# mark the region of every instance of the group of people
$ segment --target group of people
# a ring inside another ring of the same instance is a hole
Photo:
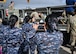
[[[32,22],[30,21],[35,21],[34,16],[36,16],[32,14],[33,16],[34,17],[29,16],[25,16],[23,23],[21,26],[21,28],[16,27],[16,26],[18,22],[18,17],[16,15],[12,15],[8,18],[0,18],[0,53],[5,54],[29,54],[30,51],[30,54],[35,54],[35,50],[37,50],[37,54],[59,54],[59,50],[61,45],[62,45],[63,41],[63,36],[62,32],[61,32],[57,30],[57,26],[58,22],[56,21],[57,17],[55,14],[51,14],[47,16],[46,15],[45,23],[41,26],[43,26],[45,31],[43,32],[44,31],[40,32],[37,32],[39,25],[39,23]],[[76,41],[76,33],[75,35],[76,31],[76,22],[75,15],[76,17],[75,13],[76,14],[75,10],[76,11],[74,7],[72,6],[65,8],[67,16],[70,15],[72,15],[72,17],[70,17],[71,33],[72,40],[71,43],[72,41],[71,46],[72,44],[71,50],[74,50],[74,48]],[[76,0],[66,0],[66,4],[69,5],[76,5]],[[2,52],[1,50],[2,47]]]
[[[21,27],[22,28],[17,28],[16,26],[18,22],[18,18],[16,15],[12,15],[8,18],[10,19],[4,18],[2,20],[2,24],[0,24],[0,47],[2,47],[2,53],[5,54],[29,54],[29,51],[31,54],[35,54],[35,50],[37,49],[37,54],[59,54],[59,49],[61,45],[63,42],[63,34],[59,31],[57,29],[57,25],[56,16],[55,16],[52,14],[51,14],[47,16],[45,20],[45,23],[41,26],[44,26],[44,31],[45,29],[44,33],[43,31],[41,32],[37,32],[39,24],[37,23],[33,23],[35,22],[30,23],[30,22],[32,19],[33,18],[29,16],[25,16],[23,23]],[[29,50],[30,48],[30,51]]]

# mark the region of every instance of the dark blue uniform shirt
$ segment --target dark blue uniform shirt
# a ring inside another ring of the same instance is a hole
[[[4,53],[3,54],[7,53],[5,54],[17,54],[20,44],[23,42],[23,38],[22,33],[23,35],[22,31],[23,30],[16,27],[15,27],[11,29],[9,28],[7,28],[4,32],[5,41],[3,42],[5,46],[6,44],[7,49],[6,47],[7,51]],[[5,50],[4,49],[4,51],[5,51]]]
[[[35,40],[33,41],[37,44],[38,48],[37,46],[38,50],[38,54],[58,54],[59,50],[60,47],[63,41],[63,34],[62,33],[58,31],[54,31],[53,33],[46,32],[42,32],[36,33],[36,34],[33,40]]]
[[[34,36],[36,31],[35,30],[32,25],[33,24],[28,23],[26,23],[22,25],[22,30],[25,35],[26,38],[25,38],[29,43],[32,42],[32,43],[27,45],[26,47],[25,45],[25,51],[29,46],[30,48],[30,53],[33,54],[34,54],[35,49],[35,45],[32,40],[31,42],[30,39]]]

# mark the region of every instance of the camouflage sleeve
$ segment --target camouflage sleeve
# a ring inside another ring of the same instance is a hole
[[[37,46],[40,41],[39,39],[41,39],[40,35],[38,34],[40,33],[36,33],[34,37],[33,38],[35,44],[36,44]]]
[[[36,29],[32,29],[28,32],[26,32],[26,35],[29,37],[33,37],[34,36],[36,31],[34,30]]]
[[[22,30],[26,37],[26,38],[30,38],[34,36],[36,31],[35,30],[32,26],[33,25],[27,24],[22,26]]]
[[[25,33],[25,30],[26,28],[23,24],[22,26],[22,32]]]
[[[18,32],[20,33],[18,35],[20,43],[22,43],[24,40],[24,36],[22,30],[21,28]]]
[[[0,46],[2,46],[3,40],[3,34],[0,30]]]
[[[6,29],[4,30],[3,31],[3,41],[4,39],[3,43],[5,44],[9,38],[9,34],[8,36],[9,32],[8,30],[10,29]]]
[[[62,32],[58,32],[58,35],[60,42],[61,45],[63,42],[63,33]]]

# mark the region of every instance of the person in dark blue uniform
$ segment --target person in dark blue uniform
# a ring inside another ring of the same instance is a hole
[[[6,43],[4,44],[6,38],[4,36],[4,32],[8,27],[8,18],[3,18],[2,20],[2,24],[0,26],[0,44],[2,47],[2,51],[4,54],[5,50],[4,51],[5,47],[4,45],[6,45]]]
[[[5,38],[6,42],[6,50],[7,50],[5,54],[17,54],[18,52],[18,48],[19,50],[20,45],[23,41],[23,37],[22,34],[23,34],[21,29],[20,29],[16,27],[14,26],[16,26],[18,21],[18,17],[15,15],[11,15],[9,19],[9,28],[6,29],[4,33],[4,36],[6,39]]]
[[[25,35],[27,40],[29,41],[29,37],[30,38],[34,35],[32,34],[36,31],[33,29],[33,24],[30,24],[30,22],[32,18],[30,16],[26,16],[24,19],[23,26],[22,24],[22,29]],[[31,33],[31,31],[32,31],[32,32]]]
[[[1,38],[2,29],[1,31],[2,27],[2,18],[0,18],[0,36]]]
[[[9,26],[9,22],[8,18],[3,18],[2,21],[2,25],[3,31],[7,29]]]
[[[31,41],[28,40],[31,39],[35,35],[35,29],[33,28],[33,24],[30,24],[30,22],[32,18],[30,16],[25,16],[23,25],[22,25],[22,30],[25,35],[26,38],[25,39],[28,41],[28,45],[27,46],[30,46],[28,48],[30,48],[30,52],[31,54],[34,54],[35,51],[35,47],[32,46],[36,45],[33,43],[30,44]],[[25,46],[26,47],[26,46]],[[26,49],[26,48],[25,49]]]
[[[0,53],[2,53],[2,47],[3,45],[2,46],[3,38],[3,32],[1,31],[2,27],[2,18],[0,18]]]
[[[64,10],[66,10],[66,14],[75,14],[75,8],[72,6],[68,7]],[[66,5],[76,5],[76,0],[66,0]]]
[[[61,45],[63,42],[63,34],[59,31],[57,29],[57,22],[54,18],[56,17],[52,16],[52,15],[53,14],[49,15],[46,17],[47,19],[46,21],[45,19],[46,25],[44,23],[43,27],[44,25],[45,32],[38,32],[34,35],[36,36],[33,36],[32,40],[33,39],[35,44],[37,45],[38,53],[39,54],[59,54],[59,49]],[[38,25],[35,24],[33,27],[36,31],[38,29]]]
[[[3,36],[2,41],[2,48],[4,50],[2,50],[4,54],[5,50],[5,47],[6,43],[4,44],[6,38],[4,38],[4,33],[7,28],[9,28],[8,23],[8,21],[9,23],[8,18],[3,18],[2,21],[2,26],[1,24],[2,28],[1,26],[1,31],[3,34],[2,38]]]

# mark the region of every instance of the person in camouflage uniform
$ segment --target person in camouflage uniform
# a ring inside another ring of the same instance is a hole
[[[2,29],[3,33],[7,28],[9,28],[8,24],[9,26],[9,22],[8,18],[3,18],[2,21]]]
[[[33,42],[30,44],[31,41],[28,40],[31,39],[35,35],[35,29],[33,28],[33,24],[28,23],[30,22],[31,19],[33,19],[30,16],[27,16],[24,18],[24,22],[22,26],[23,33],[25,34],[25,38],[28,41],[28,45],[27,46],[30,46],[28,48],[30,48],[30,52],[31,54],[34,54],[35,51],[35,47],[34,46],[35,44]],[[26,46],[25,46],[26,47]],[[25,49],[26,49],[26,48]]]
[[[6,27],[7,29],[9,24],[8,23],[8,18],[4,18],[0,21],[2,21],[2,23],[0,23],[0,28],[3,28],[1,29],[0,30],[2,31],[6,29]]]
[[[76,41],[76,15],[72,16],[70,18],[70,24],[71,28],[70,26],[71,30],[71,35],[70,39],[71,45],[71,51],[75,51],[74,50],[74,49]],[[72,52],[72,53],[73,53],[74,52]]]
[[[5,45],[6,43],[6,53],[4,54],[18,54],[18,50],[20,46],[20,45],[23,41],[22,30],[14,26],[17,24],[18,18],[16,15],[11,15],[9,19],[9,28],[7,28],[4,32],[4,37],[6,38],[5,41],[6,39]]]
[[[0,18],[0,54],[2,53],[2,45],[3,43],[2,44],[3,40],[3,32],[1,31],[2,27],[2,18]]]
[[[0,45],[1,47],[2,39],[2,30],[1,32],[2,26],[2,19],[0,17]]]
[[[4,54],[5,49],[4,51],[6,43],[4,44],[6,38],[4,36],[4,32],[8,27],[8,19],[7,18],[3,18],[2,20],[2,24],[0,26],[0,46],[2,46],[2,51]]]
[[[63,34],[59,31],[57,29],[56,24],[56,20],[53,19],[56,17],[52,16],[52,15],[53,14],[49,15],[45,18],[47,18],[47,20],[45,20],[46,24],[46,26],[43,26],[48,28],[44,30],[46,31],[44,32],[37,32],[33,38],[31,38],[35,41],[33,42],[36,43],[38,50],[38,54],[59,54],[59,49],[61,45],[63,42]],[[36,31],[38,27],[38,25],[35,25],[33,27]],[[48,31],[47,32],[47,30],[48,30]]]

